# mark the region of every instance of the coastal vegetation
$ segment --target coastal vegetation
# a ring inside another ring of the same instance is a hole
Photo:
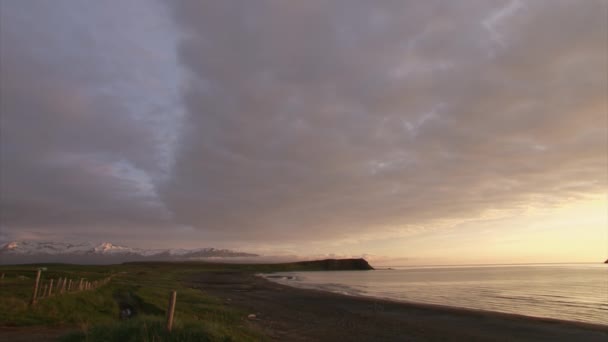
[[[145,262],[116,265],[78,265],[56,264],[1,266],[0,271],[3,275],[0,286],[0,327],[22,327],[25,335],[28,331],[27,327],[52,327],[65,328],[64,341],[106,341],[110,340],[133,341],[242,341],[265,340],[264,336],[248,319],[248,312],[226,304],[219,299],[193,286],[189,281],[194,275],[206,272],[237,272],[258,273],[264,272],[372,269],[364,259],[348,259],[344,260],[325,260],[310,262],[254,265],[250,264],[219,264],[196,262],[171,263],[167,262]],[[37,304],[31,304],[36,275],[38,269],[42,269],[40,283],[48,284],[51,279],[84,278],[93,281],[111,277],[110,281],[90,291],[76,291],[44,297],[39,290]],[[177,299],[174,328],[169,334],[164,323],[170,293],[177,290]]]

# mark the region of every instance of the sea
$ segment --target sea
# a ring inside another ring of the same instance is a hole
[[[405,302],[427,303],[448,306],[483,310],[590,323],[608,325],[608,265],[600,264],[534,264],[528,265],[439,266],[397,267],[378,269],[371,271],[333,271],[276,273],[263,275],[270,280],[294,287],[315,289],[355,296],[373,297]]]

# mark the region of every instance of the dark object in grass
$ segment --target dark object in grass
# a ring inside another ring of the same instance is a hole
[[[114,300],[115,300],[119,307],[119,319],[124,320],[129,319],[137,315],[137,310],[136,306],[138,301],[128,292],[115,292],[113,295]]]
[[[119,318],[122,320],[131,318],[132,317],[135,315],[135,310],[129,305],[125,304],[121,306],[119,314]]]

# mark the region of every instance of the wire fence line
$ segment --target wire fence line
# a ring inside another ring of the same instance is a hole
[[[32,306],[36,305],[39,300],[71,293],[94,290],[108,283],[114,275],[111,275],[101,279],[91,280],[81,277],[77,278],[59,277],[56,279],[52,278],[44,280],[41,280],[42,269],[38,269],[32,293],[32,297],[30,303]]]
[[[42,275],[45,268],[40,268],[36,271],[30,302],[30,307],[34,308],[39,301],[48,299],[54,297],[58,297],[70,294],[81,293],[87,291],[94,291],[111,282],[115,285],[132,285],[134,283],[121,277],[129,274],[125,272],[113,273],[100,279],[90,280],[85,277],[61,276],[46,279],[42,279]],[[166,313],[166,330],[171,332],[175,313],[177,292],[174,283],[167,281],[165,282],[140,280],[137,285],[146,287],[149,286],[165,290],[169,290],[169,296],[168,307]],[[5,282],[5,273],[0,273],[0,285]],[[16,274],[15,279],[28,279],[28,277]]]

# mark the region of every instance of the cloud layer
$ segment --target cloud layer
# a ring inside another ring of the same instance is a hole
[[[181,228],[183,234],[219,241],[286,242],[383,237],[478,217],[491,210],[553,204],[605,191],[607,183],[608,3],[600,0],[577,1],[316,1],[178,1],[150,8],[152,2],[127,2],[124,7],[66,1],[51,4],[3,2],[1,26],[1,221],[4,230],[15,236],[20,231],[92,232],[102,227],[105,233],[120,238],[128,229],[161,235]]]
[[[589,2],[580,8],[574,2],[505,2],[497,7],[487,2],[418,2],[316,1],[295,4],[277,1],[205,3],[195,1],[177,3],[176,20],[187,34],[180,47],[180,61],[190,70],[192,80],[185,94],[188,130],[184,135],[173,179],[164,192],[169,208],[186,224],[205,227],[218,232],[251,238],[318,238],[401,229],[409,225],[426,224],[435,219],[478,216],[483,210],[525,204],[536,198],[547,201],[603,190],[606,167],[606,2]]]
[[[178,101],[177,90],[171,90],[171,74],[160,67],[171,61],[171,54],[149,54],[147,48],[166,48],[164,43],[153,45],[141,38],[157,32],[160,38],[169,35],[153,28],[163,23],[141,19],[136,25],[128,21],[145,2],[131,2],[119,9],[106,6],[95,1],[60,1],[56,2],[1,2],[0,72],[1,186],[1,221],[3,229],[13,235],[30,232],[36,235],[83,236],[101,229],[99,235],[120,234],[121,229],[137,226],[149,227],[167,223],[170,215],[156,194],[156,183],[167,171],[167,151],[171,142],[170,122],[174,109],[170,107],[171,101]]]

